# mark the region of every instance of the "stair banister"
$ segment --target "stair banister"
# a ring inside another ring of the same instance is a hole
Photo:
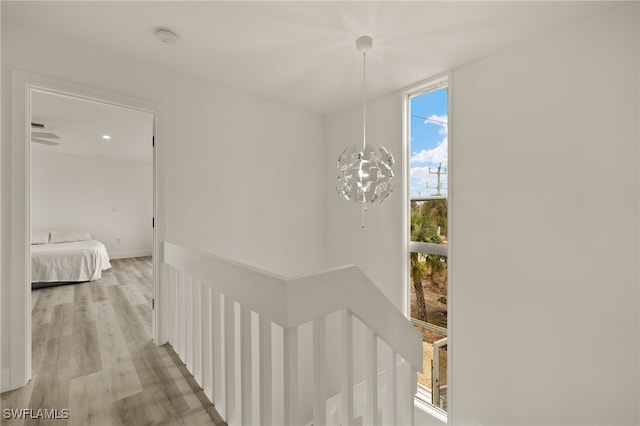
[[[396,354],[408,365],[406,405],[402,409],[411,409],[406,421],[412,423],[415,372],[422,370],[422,338],[402,314],[356,266],[346,266],[315,274],[289,278],[204,252],[165,241],[163,245],[163,261],[169,265],[176,307],[172,313],[173,345],[178,345],[178,352],[229,424],[272,424],[272,409],[271,386],[275,379],[270,370],[272,351],[271,322],[283,328],[284,383],[284,424],[302,424],[298,407],[298,327],[311,321],[314,353],[325,352],[325,317],[335,312],[342,312],[342,369],[344,373],[342,388],[342,424],[352,424],[354,417],[353,384],[353,315],[366,326],[366,360],[367,404],[362,416],[366,424],[380,425],[378,410],[378,337],[389,344],[391,355],[387,380],[394,399],[381,404],[395,424],[400,415],[395,398],[396,391],[405,391],[397,387]],[[324,373],[324,359],[313,356],[313,424],[327,424]],[[259,315],[258,334],[260,359],[258,401],[252,401],[252,311]],[[192,325],[196,335],[185,339],[178,331]],[[258,418],[252,418],[254,405],[258,407]],[[239,317],[234,314],[236,303],[240,306]],[[224,352],[220,354],[220,345],[224,345]]]
[[[422,344],[420,335],[409,323],[407,319],[369,279],[357,266],[349,265],[314,274],[287,280],[287,326],[298,326],[319,317],[344,309],[348,309],[382,338],[397,349],[398,354],[404,358],[418,371],[422,371]],[[314,304],[309,304],[308,300],[313,300]],[[386,312],[382,317],[381,312]]]
[[[399,354],[418,370],[422,369],[421,342],[411,338],[403,338],[406,334],[397,332],[408,328],[407,320],[376,286],[363,274],[357,266],[349,265],[310,275],[293,278],[289,278],[200,251],[179,246],[169,242],[164,242],[164,261],[180,270],[188,271],[191,276],[201,281],[206,281],[212,276],[216,276],[216,286],[219,291],[284,328],[295,327],[322,316],[348,308],[367,326],[377,331],[378,335],[396,348]],[[383,318],[379,312],[388,312]],[[313,300],[314,304],[309,304],[308,300]]]

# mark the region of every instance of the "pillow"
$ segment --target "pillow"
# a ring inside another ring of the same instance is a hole
[[[50,233],[47,231],[32,231],[31,234],[31,244],[37,245],[44,244],[48,244],[49,242]]]
[[[73,242],[90,240],[91,238],[89,231],[83,232],[67,232],[51,231],[50,243],[58,243]]]

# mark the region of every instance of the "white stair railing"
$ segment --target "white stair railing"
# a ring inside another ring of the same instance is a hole
[[[204,252],[164,241],[163,258],[170,271],[171,345],[229,425],[300,425],[308,423],[312,415],[312,425],[338,424],[333,421],[337,417],[341,425],[351,425],[361,416],[364,425],[397,424],[413,424],[413,400],[416,390],[416,373],[422,369],[422,345],[420,335],[375,285],[354,265],[302,277],[287,278]],[[357,319],[365,328],[365,397],[354,402],[354,323]],[[313,362],[306,367],[312,370],[312,384],[300,381],[301,326],[311,323]],[[340,368],[340,403],[327,407],[328,369]],[[327,318],[338,311],[341,318],[340,342],[328,341]],[[340,365],[328,365],[324,355],[327,345],[340,346]],[[305,402],[300,400],[302,386],[311,386],[311,413],[300,412]],[[389,354],[385,363],[378,359],[378,353],[386,348]],[[383,384],[377,379],[384,376]]]

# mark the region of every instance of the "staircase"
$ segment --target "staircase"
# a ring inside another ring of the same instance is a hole
[[[373,424],[392,425],[393,419],[382,409],[378,409],[374,422],[364,422],[367,404],[367,385],[366,381],[362,381],[354,386],[353,391],[354,406],[353,407],[353,425]],[[341,417],[342,411],[341,403],[342,401],[342,394],[340,393],[328,399],[326,407],[326,426],[339,426],[343,423]],[[384,406],[384,401],[393,401],[392,390],[393,386],[390,382],[391,376],[387,374],[387,370],[378,374],[378,382],[379,386],[378,393],[378,407]],[[400,364],[396,368],[403,368]]]
[[[163,242],[163,260],[169,272],[169,296],[171,313],[169,342],[228,425],[349,425],[414,424],[414,395],[416,391],[416,372],[422,369],[422,339],[408,321],[369,279],[356,266],[348,266],[298,278],[288,278],[169,242]]]

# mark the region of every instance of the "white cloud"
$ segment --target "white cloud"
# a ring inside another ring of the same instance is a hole
[[[431,149],[427,150],[422,150],[416,153],[411,156],[411,163],[423,164],[427,163],[431,163],[435,165],[442,163],[443,167],[447,165],[448,151],[448,138],[446,137],[439,142],[437,146]]]
[[[448,115],[432,115],[427,118],[424,123],[438,126],[439,130],[439,134],[443,136],[442,140],[433,148],[419,151],[415,153],[411,156],[410,181],[411,194],[421,193],[423,195],[428,195],[436,192],[438,178],[436,173],[438,165],[442,163],[443,172],[446,171],[448,155]],[[441,181],[443,188],[443,192],[446,193],[446,188],[447,174],[441,174]]]
[[[435,165],[442,163],[444,167],[447,163],[448,139],[448,115],[438,115],[432,114],[423,122],[426,124],[431,124],[439,127],[439,133],[444,137],[434,148],[427,150],[423,150],[419,152],[415,153],[411,156],[411,163],[416,163],[420,164],[431,163]]]
[[[429,173],[429,167],[412,167],[410,171],[410,177],[419,179],[424,180],[428,177]]]
[[[448,115],[431,115],[423,122],[426,124],[432,124],[437,126],[440,128],[439,131],[440,134],[446,136],[448,135]]]

